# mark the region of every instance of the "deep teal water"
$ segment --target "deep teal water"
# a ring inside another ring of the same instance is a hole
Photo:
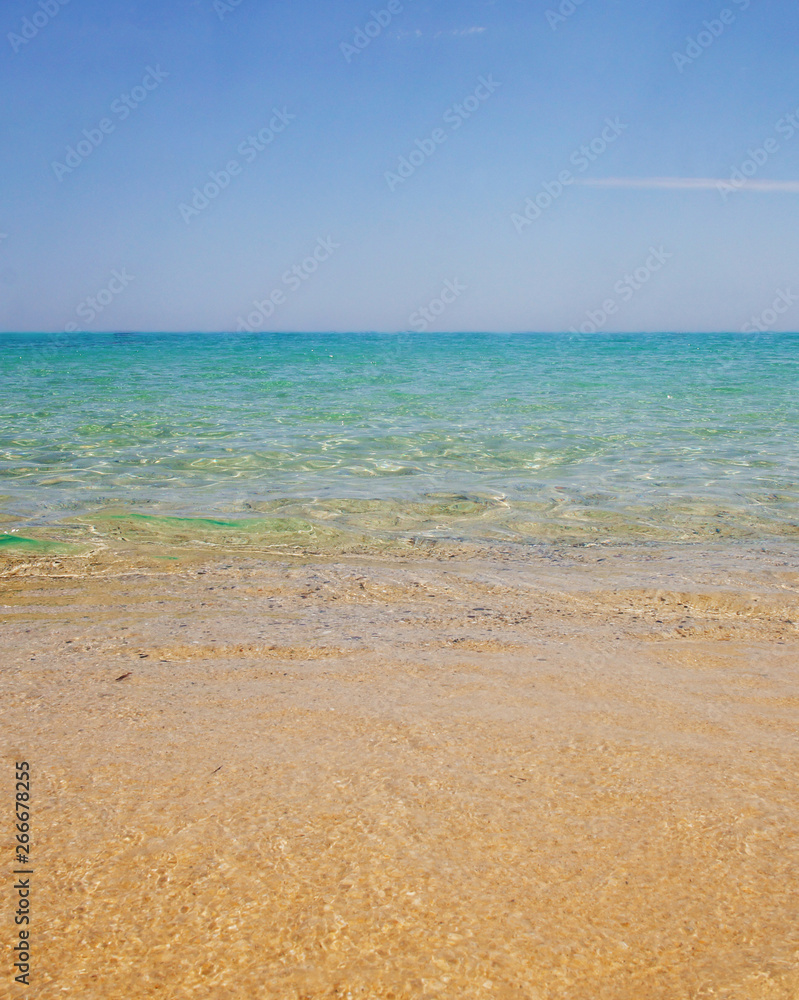
[[[111,511],[158,515],[243,517],[276,510],[318,518],[367,517],[375,528],[403,530],[410,511],[428,531],[536,535],[541,524],[581,528],[598,535],[630,531],[690,538],[698,534],[799,536],[799,335],[339,335],[161,335],[135,334],[13,335],[0,336],[0,512],[9,524],[39,525]]]

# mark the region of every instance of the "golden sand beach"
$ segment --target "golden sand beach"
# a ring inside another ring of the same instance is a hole
[[[114,1000],[146,998],[428,1000],[689,1000],[795,1000],[799,995],[799,553],[748,546],[597,546],[481,547],[443,543],[376,552],[195,553],[172,562],[133,557],[7,556],[3,571],[2,782],[10,793],[15,759],[29,760],[32,771],[32,983],[24,992],[6,977],[3,995]],[[12,857],[13,833],[6,824],[3,857]]]

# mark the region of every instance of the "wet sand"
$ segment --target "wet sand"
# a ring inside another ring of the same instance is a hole
[[[393,551],[185,557],[175,560],[8,556],[2,580],[5,655],[2,676],[3,787],[11,792],[13,759],[30,760],[34,783],[33,983],[27,997],[138,998],[263,998],[657,1000],[795,1000],[799,991],[799,552],[771,547],[473,547],[440,544]]]

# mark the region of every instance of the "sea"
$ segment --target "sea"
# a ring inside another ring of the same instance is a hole
[[[164,542],[255,546],[434,540],[579,543],[799,540],[799,333],[755,334],[278,334],[135,333],[3,334],[0,338],[0,546],[8,548],[88,544],[124,536]]]

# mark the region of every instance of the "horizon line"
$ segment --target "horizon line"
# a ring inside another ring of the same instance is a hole
[[[376,330],[372,329],[350,330],[256,330],[252,332],[235,330],[177,330],[102,330],[72,331],[68,333],[38,330],[0,330],[0,337],[11,336],[37,336],[53,338],[84,336],[240,336],[244,337],[263,336],[323,336],[327,335],[346,336],[422,336],[426,337],[445,336],[559,336],[563,335],[594,336],[608,335],[621,336],[745,336],[784,335],[799,336],[799,330],[776,330],[772,329],[747,331],[727,329],[699,330],[693,329],[650,329],[634,330],[600,329],[591,334],[572,329],[526,330],[429,330],[425,331],[407,330]]]

